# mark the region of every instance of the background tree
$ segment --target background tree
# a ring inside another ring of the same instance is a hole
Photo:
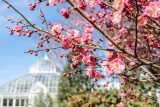
[[[61,103],[61,107],[116,107],[114,106],[119,107],[157,107],[159,106],[157,102],[150,96],[146,97],[142,97],[144,96],[139,89],[140,88],[136,88],[135,90],[134,88],[134,94],[131,93],[126,90],[127,93],[120,93],[120,90],[114,90],[116,89],[108,90],[99,90],[95,91],[92,93],[84,93],[72,96],[65,100]]]
[[[72,67],[73,67],[71,59],[70,60],[69,58],[68,63],[65,68],[63,73],[62,74],[60,78],[59,86],[59,90],[58,94],[60,95],[58,95],[59,101],[60,103],[69,98],[73,96],[78,95],[84,93],[92,93],[90,92],[94,89],[94,85],[92,80],[82,71],[84,68],[84,64],[82,64],[78,65],[77,69],[73,70]]]
[[[45,93],[41,91],[42,92],[40,92],[35,96],[34,101],[33,107],[55,107],[54,103],[53,105],[53,100],[51,96],[47,93]]]
[[[125,107],[123,106],[132,107],[158,107],[158,104],[155,91],[157,87],[158,86],[152,83],[145,82],[145,78],[147,78],[147,75],[143,74],[138,74],[142,76],[138,77],[136,75],[133,77],[135,77],[134,80],[129,78],[124,78],[122,82],[121,80],[121,85],[119,90],[112,88],[108,90],[106,90],[108,86],[107,85],[109,84],[101,85],[97,85],[102,88],[94,88],[98,90],[97,91],[93,91],[84,89],[82,85],[84,83],[86,83],[83,81],[81,81],[82,77],[82,74],[80,73],[75,73],[71,67],[72,63],[72,62],[70,59],[69,62],[65,69],[65,70],[62,77],[61,78],[59,86],[59,93],[60,107],[115,107],[115,105],[118,107]],[[83,68],[84,67],[83,64],[78,66],[79,69],[76,71],[82,70],[81,67]],[[141,82],[137,81],[138,78],[142,81]],[[84,77],[83,80],[84,80],[88,83]]]

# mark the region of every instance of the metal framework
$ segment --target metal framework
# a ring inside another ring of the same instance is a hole
[[[46,92],[49,93],[56,98],[58,91],[58,85],[60,73],[57,69],[55,65],[52,60],[51,61],[47,55],[46,55],[44,59],[38,61],[31,66],[29,73],[17,78],[10,82],[5,84],[0,87],[0,107],[32,107],[30,104],[31,100],[34,100],[30,98],[41,89]]]

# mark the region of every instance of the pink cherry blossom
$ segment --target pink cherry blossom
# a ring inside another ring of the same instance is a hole
[[[65,38],[63,39],[61,45],[62,43],[62,48],[64,49],[68,49],[72,47],[71,39],[67,38]]]
[[[106,14],[106,12],[98,12],[97,14],[99,18],[104,18]]]
[[[115,46],[109,41],[108,40],[108,45],[110,49],[113,49]]]
[[[94,28],[90,26],[87,26],[85,30],[86,35],[87,35],[91,36],[94,30]]]
[[[33,32],[29,30],[26,34],[28,37],[32,37],[31,36]]]
[[[69,10],[65,8],[64,7],[61,11],[62,16],[66,17],[64,18],[69,18]]]
[[[123,11],[123,10],[125,6],[125,0],[114,0],[112,6],[114,9],[121,11]]]
[[[98,1],[98,5],[103,9],[107,9],[109,7],[102,1]]]
[[[53,24],[51,28],[52,31],[57,34],[61,34],[62,28],[63,27],[59,24]]]
[[[108,61],[112,61],[114,59],[118,57],[118,56],[117,52],[106,52],[107,58],[108,56]]]
[[[113,11],[111,18],[110,18],[113,23],[115,24],[119,24],[120,23],[122,19],[122,15],[121,11],[115,11],[114,13]]]
[[[145,15],[155,18],[159,18],[160,16],[160,2],[156,1],[154,2],[150,2],[148,6],[146,7],[144,11],[144,15]]]
[[[58,4],[60,1],[61,0],[49,0],[49,3],[54,6]]]
[[[130,61],[130,66],[133,68],[137,66],[135,65],[137,65],[135,61],[133,60],[134,61]]]
[[[96,56],[92,56],[92,55],[87,54],[83,56],[83,60],[85,64],[95,66],[97,62],[97,60]]]
[[[12,30],[12,32],[16,34],[16,35],[20,35],[21,31],[22,31],[22,27],[20,26],[15,26]]]
[[[112,4],[112,7],[117,10],[119,11],[123,11],[123,10],[125,7],[125,5],[129,5],[130,0],[114,0]]]
[[[122,99],[123,97],[123,99],[128,95],[124,92],[121,92],[120,95]]]
[[[124,103],[123,102],[121,102],[117,104],[116,103],[116,107],[125,107]]]
[[[124,63],[121,59],[117,58],[115,59],[110,62],[104,61],[102,64],[102,68],[108,73],[106,74],[112,75],[116,73],[118,74],[122,72],[123,72],[123,71],[125,67]],[[121,65],[120,66],[120,64],[121,64]]]
[[[96,81],[105,77],[104,75],[96,71],[93,66],[89,66],[86,70],[87,70],[87,73],[86,74],[90,77],[94,78],[95,82]]]
[[[95,7],[95,6],[98,2],[98,0],[86,0],[86,1],[89,5],[91,7]]]
[[[125,68],[125,64],[123,60],[119,58],[115,58],[117,59],[112,60],[109,65],[110,70],[111,70],[115,73],[119,74],[123,72]]]
[[[126,37],[128,34],[128,32],[126,28],[121,28],[119,31],[119,37]]]
[[[94,77],[99,73],[97,71],[92,68],[94,67],[88,67],[87,70],[87,75],[90,77]]]
[[[138,26],[145,26],[147,24],[148,20],[148,18],[147,17],[143,15],[143,16],[138,17]]]
[[[91,36],[89,35],[85,35],[87,36],[83,36],[81,39],[81,42],[84,44],[91,44],[92,43],[91,38]]]
[[[30,5],[29,8],[30,10],[34,10],[36,8],[37,4],[35,3],[34,3]]]
[[[102,63],[102,68],[106,71],[108,75],[113,75],[115,72],[109,68],[109,62],[105,61]]]
[[[69,31],[68,29],[66,35],[70,37],[79,37],[80,36],[80,32],[77,30],[73,30],[69,29]]]
[[[86,5],[84,1],[83,0],[79,0],[77,1],[78,3],[78,7],[83,10],[85,10],[86,9]]]

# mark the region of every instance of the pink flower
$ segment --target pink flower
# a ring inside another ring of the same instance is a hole
[[[15,26],[12,30],[12,32],[16,34],[16,35],[20,35],[21,31],[22,31],[22,27],[18,26]]]
[[[32,37],[31,36],[33,32],[29,30],[26,34],[28,37]]]
[[[62,28],[62,26],[58,24],[53,24],[55,25],[52,25],[51,29],[54,33],[59,34],[61,34]]]
[[[146,7],[144,11],[144,15],[151,16],[149,17],[155,18],[159,18],[160,16],[160,2],[156,1],[154,2],[150,2],[148,6]]]
[[[68,38],[64,38],[62,41],[62,47],[63,49],[67,49],[72,48],[72,44],[70,39]]]
[[[89,35],[85,35],[87,36],[83,36],[81,39],[82,44],[91,44],[92,43],[91,40],[91,36]]]
[[[106,71],[108,75],[113,75],[114,73],[114,71],[109,68],[109,62],[105,61],[102,63],[102,68]]]
[[[67,34],[66,32],[67,36],[72,37],[79,37],[80,36],[80,32],[77,30],[69,30],[71,29],[67,30]]]
[[[90,65],[87,69],[87,75],[90,77],[94,77],[99,73],[95,70],[93,70],[95,69],[91,66]]]
[[[121,92],[120,94],[121,98],[124,98],[128,95],[124,92]]]
[[[146,25],[148,21],[148,18],[147,17],[143,15],[143,16],[138,17],[138,26],[142,26],[141,27]]]
[[[61,0],[49,0],[49,3],[54,6],[58,4],[60,1]]]
[[[87,9],[86,8],[86,5],[84,1],[82,0],[78,0],[78,7],[83,10]]]
[[[119,24],[120,23],[122,19],[122,15],[121,11],[116,11],[112,13],[111,20],[114,24]]]
[[[106,12],[98,12],[97,14],[99,18],[104,18],[106,16]]]
[[[65,18],[69,18],[69,10],[64,8],[61,10],[62,17],[63,15]]]
[[[103,1],[98,1],[98,5],[103,9],[108,7],[107,6]]]
[[[126,37],[128,34],[128,32],[126,28],[121,28],[119,31],[119,36],[122,37]]]
[[[114,9],[121,11],[123,11],[123,10],[125,6],[125,0],[114,0],[112,6]]]
[[[22,27],[18,26],[16,26],[12,29],[16,32],[21,32],[22,31]]]
[[[29,6],[30,10],[34,10],[35,9],[37,4],[35,3],[34,3]]]
[[[112,7],[117,10],[122,12],[125,7],[125,5],[129,5],[130,0],[114,0],[112,4]]]
[[[118,56],[117,52],[106,52],[107,58],[108,56],[108,61],[112,61],[114,59],[118,57]]]
[[[125,64],[123,60],[119,58],[117,58],[113,60],[109,63],[109,66],[110,70],[111,70],[115,73],[119,74],[122,73],[125,68]]]
[[[94,30],[94,28],[89,26],[85,28],[85,31],[86,35],[92,35],[92,34]]]
[[[124,103],[123,102],[121,102],[117,104],[116,103],[116,107],[125,107]]]
[[[87,3],[92,7],[94,7],[98,2],[98,0],[86,0]]]
[[[97,62],[97,60],[96,56],[92,56],[92,55],[87,54],[83,56],[83,60],[85,64],[95,66]]]
[[[108,45],[110,49],[113,49],[115,46],[109,41],[108,40]]]
[[[123,61],[119,58],[117,58],[115,59],[110,62],[105,61],[102,63],[102,67],[107,73],[107,74],[111,75],[115,74],[119,74],[122,73],[125,68],[125,64],[124,61]]]
[[[94,78],[95,82],[96,81],[105,77],[104,75],[96,71],[93,66],[89,66],[87,69],[87,75],[90,77]]]
[[[133,60],[134,61],[130,61],[130,66],[134,68],[135,66],[136,68],[136,64],[137,65],[135,61]]]

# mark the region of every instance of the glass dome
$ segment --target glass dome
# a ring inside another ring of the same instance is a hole
[[[48,73],[49,74],[45,73],[44,74],[42,73],[40,74],[27,74],[16,79],[2,86],[1,86],[0,90],[0,94],[17,94],[30,93],[31,89],[35,86],[35,84],[39,83],[43,84],[46,88],[48,92],[53,93],[57,93],[57,86],[58,88],[57,84],[58,86],[59,77],[60,76],[56,75]]]
[[[33,64],[30,69],[29,74],[24,75],[8,83],[1,86],[0,89],[0,95],[2,95],[7,94],[5,95],[12,94],[21,94],[30,93],[34,88],[37,84],[39,84],[44,87],[45,87],[48,92],[51,93],[57,93],[58,84],[59,80],[60,71],[56,71],[58,70],[52,60],[51,61],[47,55],[44,55],[46,56],[42,59]]]
[[[51,59],[50,60],[47,54],[46,54],[44,58],[45,59],[42,59],[33,64],[30,68],[30,71],[28,72],[33,73],[55,73],[56,71],[56,67],[54,63]]]

